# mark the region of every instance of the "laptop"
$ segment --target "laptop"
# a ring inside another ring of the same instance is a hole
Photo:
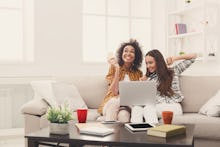
[[[123,106],[131,106],[136,105],[143,106],[147,104],[148,105],[155,105],[156,93],[156,83],[152,81],[120,81],[119,83],[119,87],[120,105]]]

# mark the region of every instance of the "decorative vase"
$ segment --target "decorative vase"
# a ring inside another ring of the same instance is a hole
[[[67,123],[62,124],[60,123],[50,123],[50,133],[53,134],[61,134],[62,135],[69,134],[69,124]]]

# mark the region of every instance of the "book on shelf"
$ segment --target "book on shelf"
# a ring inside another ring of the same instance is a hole
[[[176,23],[175,26],[176,34],[179,35],[177,34],[182,34],[187,33],[187,29],[186,24],[182,23]]]
[[[174,136],[182,134],[185,134],[186,132],[186,127],[182,125],[176,125],[168,124],[164,124],[166,125],[162,125],[151,128],[148,129],[147,134],[152,136],[163,137],[165,138]]]
[[[91,135],[100,136],[104,136],[109,135],[115,132],[114,131],[112,128],[108,128],[104,125],[100,123],[77,123],[75,124],[79,130],[80,133],[83,134]]]

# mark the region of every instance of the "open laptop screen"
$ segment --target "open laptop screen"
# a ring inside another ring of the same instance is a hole
[[[152,81],[123,81],[119,82],[119,87],[120,105],[122,106],[142,105],[141,106],[148,104],[146,105],[155,105],[156,95],[156,83]]]

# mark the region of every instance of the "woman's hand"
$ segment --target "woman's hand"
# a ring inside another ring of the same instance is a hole
[[[141,81],[146,81],[148,79],[146,78],[148,77],[144,76],[138,79]]]
[[[169,65],[173,64],[174,60],[173,57],[169,57],[166,59],[167,65]]]
[[[119,68],[119,65],[115,57],[109,57],[108,59],[108,63],[112,65],[116,68]]]
[[[115,56],[112,55],[114,54],[110,54],[107,59],[108,63],[112,65],[115,69],[115,71],[112,76],[113,76],[113,79],[111,85],[109,87],[109,91],[111,91],[114,95],[118,95],[119,91],[119,77],[120,67],[117,61]]]

